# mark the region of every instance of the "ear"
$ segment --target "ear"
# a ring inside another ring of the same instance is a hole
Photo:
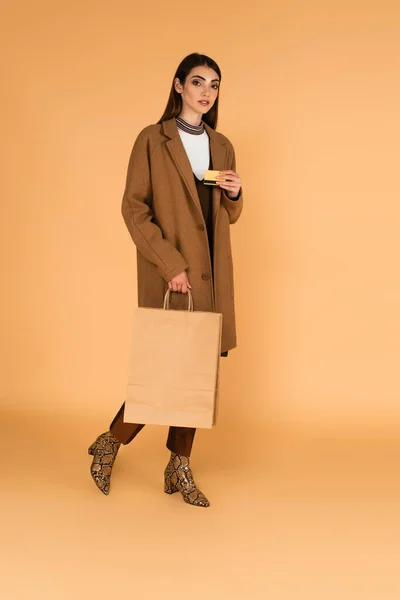
[[[175,90],[179,93],[181,93],[183,89],[180,81],[179,78],[175,78],[174,81],[174,86]]]

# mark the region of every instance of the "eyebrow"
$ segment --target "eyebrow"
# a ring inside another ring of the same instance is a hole
[[[207,80],[203,77],[199,75],[194,75],[190,78],[194,78],[194,77],[202,79],[205,81]],[[218,79],[214,79],[210,81],[214,82],[214,81],[218,82],[221,80]]]

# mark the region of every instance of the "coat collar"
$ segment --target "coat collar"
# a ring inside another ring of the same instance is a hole
[[[197,208],[202,213],[201,206],[196,187],[190,162],[183,144],[176,124],[175,117],[162,122],[163,131],[166,136],[170,138],[166,143],[168,149],[187,187],[191,197]],[[223,170],[227,168],[227,146],[223,137],[218,134],[213,128],[204,122],[205,129],[209,137],[210,143],[210,151],[214,170]],[[217,186],[212,188],[213,212],[214,222],[216,222],[216,218],[220,203],[221,193],[221,188]]]

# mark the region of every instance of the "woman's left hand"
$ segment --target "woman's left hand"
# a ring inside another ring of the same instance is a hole
[[[231,198],[235,198],[239,193],[241,185],[241,179],[239,175],[232,170],[221,170],[219,175],[217,178],[217,185],[226,190],[226,194]]]

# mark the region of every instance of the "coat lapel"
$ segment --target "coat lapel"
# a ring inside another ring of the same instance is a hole
[[[212,159],[213,170],[223,170],[228,168],[227,161],[227,147],[225,143],[215,130],[205,123],[205,127],[210,139],[210,151]],[[216,223],[221,200],[221,188],[218,186],[213,186],[212,191],[213,216],[214,224],[214,228]]]
[[[162,122],[164,134],[170,138],[166,145],[186,185],[192,199],[198,210],[202,213],[201,206],[193,176],[193,172],[184,146],[180,137],[174,117]],[[211,157],[214,170],[221,170],[226,169],[227,147],[224,141],[212,127],[205,123],[205,128],[209,136]],[[215,223],[220,203],[221,190],[218,186],[214,186],[212,191],[213,209],[213,217]]]

